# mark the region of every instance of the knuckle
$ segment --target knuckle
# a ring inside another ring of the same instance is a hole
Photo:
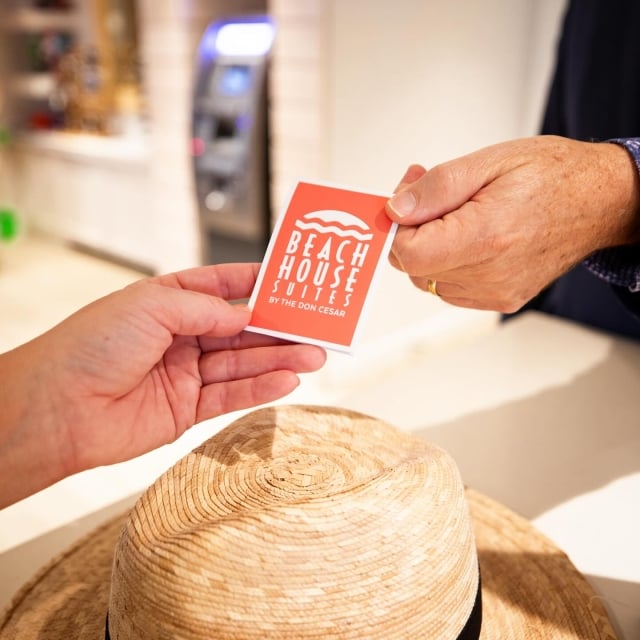
[[[520,310],[525,305],[528,300],[527,296],[524,296],[521,290],[511,289],[513,290],[506,290],[496,299],[494,309],[502,313],[514,313]]]
[[[454,164],[450,162],[446,162],[435,166],[430,171],[430,180],[433,184],[437,184],[439,189],[445,196],[447,196],[454,192],[458,177],[454,169]]]
[[[406,237],[406,234],[403,234],[395,239],[393,250],[393,254],[395,259],[399,264],[401,270],[411,275],[418,275],[420,271],[421,255],[420,249]]]

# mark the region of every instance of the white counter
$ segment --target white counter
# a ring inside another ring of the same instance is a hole
[[[465,482],[529,518],[566,553],[602,596],[621,640],[640,639],[640,345],[583,329],[569,323],[529,313],[463,344],[446,348],[427,347],[363,386],[346,385],[343,392],[334,387],[322,397],[293,395],[289,401],[320,401],[366,412],[424,436],[446,448],[458,462]],[[123,501],[92,514],[89,504],[85,508],[86,517],[0,553],[0,607],[41,563],[110,514],[125,508],[133,500],[124,484],[113,491]],[[218,419],[191,437],[201,439],[233,418]],[[196,443],[184,442],[185,450]]]
[[[618,339],[543,315],[526,314],[469,344],[432,354],[416,354],[413,363],[394,372],[370,388],[336,399],[340,405],[369,413],[417,433],[447,449],[457,461],[466,483],[498,500],[528,518],[567,553],[604,599],[620,638],[640,639],[640,344]]]

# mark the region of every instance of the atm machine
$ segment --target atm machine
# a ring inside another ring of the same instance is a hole
[[[199,215],[203,264],[230,262],[261,261],[268,241],[270,230],[267,95],[267,69],[275,31],[274,25],[270,17],[250,15],[216,21],[209,26],[200,42],[193,109],[192,151]]]

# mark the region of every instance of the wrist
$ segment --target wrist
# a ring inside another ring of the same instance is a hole
[[[47,380],[46,368],[38,365],[47,361],[38,354],[37,340],[0,355],[0,404],[2,408],[0,414],[0,508],[7,506],[58,481],[67,475],[61,456],[60,439],[55,432],[55,422],[49,400],[50,389]]]

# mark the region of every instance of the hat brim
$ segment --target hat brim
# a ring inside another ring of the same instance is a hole
[[[483,611],[481,640],[502,640],[509,638],[572,640],[616,640],[606,612],[589,584],[562,551],[525,519],[481,493],[468,489],[467,496],[473,520],[481,570]],[[0,640],[14,639],[63,640],[103,640],[109,596],[109,585],[114,549],[127,513],[112,519],[81,539],[43,569],[18,592],[0,619]]]

